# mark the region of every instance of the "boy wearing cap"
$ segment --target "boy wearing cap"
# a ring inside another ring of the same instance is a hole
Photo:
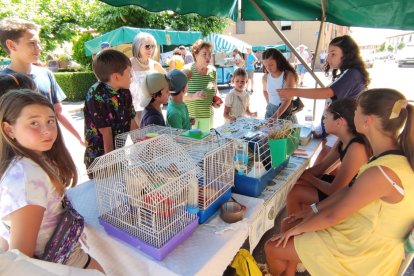
[[[187,82],[188,80],[186,74],[178,70],[171,70],[167,76],[169,80],[170,93],[171,97],[169,98],[167,110],[167,126],[179,129],[183,129],[187,130],[191,129],[191,125],[194,124],[194,118],[190,118],[188,112],[187,105],[183,102],[184,96],[187,91]]]
[[[89,167],[96,158],[105,154],[113,150],[114,146],[115,136],[138,128],[134,119],[136,114],[132,102],[132,97],[129,89],[131,82],[131,63],[128,57],[124,54],[118,51],[111,49],[107,49],[97,54],[93,61],[93,69],[96,76],[99,81],[90,87],[86,95],[84,111],[85,125],[85,139],[87,144],[84,157],[84,162],[87,168]]]
[[[161,104],[167,104],[169,95],[169,84],[166,75],[159,73],[153,73],[146,75],[145,84],[142,91],[144,96],[141,100],[141,106],[146,108],[142,111],[140,126],[142,127],[153,124],[155,125],[166,126],[165,121],[163,117]]]

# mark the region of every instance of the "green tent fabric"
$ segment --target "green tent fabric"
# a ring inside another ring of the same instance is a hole
[[[136,5],[141,7],[149,11],[156,12],[164,11],[169,10],[173,11],[179,14],[183,14],[196,13],[204,17],[215,16],[221,16],[230,18],[235,21],[237,19],[238,9],[238,0],[171,0],[108,0],[102,0],[100,1],[110,5],[115,6]]]
[[[116,46],[122,44],[128,43],[132,43],[134,38],[138,33],[142,32],[146,32],[151,34],[156,38],[157,44],[162,45],[191,45],[197,40],[202,38],[202,33],[193,31],[175,31],[161,30],[138,28],[122,27],[111,31],[89,41],[85,42],[85,52],[87,56],[91,56],[91,55],[100,51],[102,42],[108,42],[110,46]]]
[[[256,45],[252,46],[252,50],[255,51],[263,51],[268,49],[273,48],[277,49],[282,52],[290,52],[290,50],[288,46],[284,44],[279,44],[275,45]]]
[[[414,30],[414,6],[412,0],[327,0],[326,17],[326,21],[340,25],[377,28],[386,28]],[[262,0],[257,2],[270,19],[277,20],[310,21],[321,21],[321,0],[291,0],[287,1],[275,0]],[[249,0],[242,0],[242,5],[241,14],[242,20],[263,20],[262,16],[258,13]]]
[[[340,25],[366,27],[414,30],[414,9],[413,0],[326,0],[327,5],[326,12],[326,21]],[[199,14],[205,17],[212,16],[226,16],[234,20],[237,18],[237,0],[193,0],[191,1],[185,0],[102,0],[100,1],[116,6],[121,6],[131,4],[140,6],[150,11],[172,10],[180,14],[195,13]],[[275,21],[283,20],[296,21],[320,21],[322,14],[321,0],[256,0],[256,2],[270,18]],[[250,2],[250,0],[241,0],[241,16],[242,20],[259,20],[264,20]]]

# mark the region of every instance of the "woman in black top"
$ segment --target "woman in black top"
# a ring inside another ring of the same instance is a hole
[[[368,161],[371,151],[369,145],[365,140],[365,138],[357,133],[354,124],[355,100],[349,98],[345,98],[331,104],[325,112],[323,122],[328,133],[334,134],[339,138],[339,142],[336,147],[331,150],[319,164],[310,168],[305,171],[289,193],[287,197],[287,211],[288,215],[299,212],[313,203],[318,202],[340,189],[350,184],[360,168],[364,164]],[[340,163],[340,167],[335,176],[329,174],[332,170],[336,168]]]

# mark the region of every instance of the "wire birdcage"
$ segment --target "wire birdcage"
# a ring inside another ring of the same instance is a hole
[[[292,124],[290,121],[284,120],[264,120],[249,118],[239,118],[234,122],[226,124],[216,129],[220,136],[223,137],[234,140],[235,153],[238,149],[242,148],[246,149],[248,156],[245,160],[241,160],[240,156],[234,156],[236,171],[239,167],[239,172],[248,176],[257,178],[261,176],[271,169],[271,155],[268,140],[269,133],[273,133],[280,129],[291,128]],[[241,165],[244,161],[245,165]]]
[[[234,157],[233,141],[226,139],[222,139],[215,135],[210,135],[201,140],[180,136],[173,136],[174,141],[176,142],[185,149],[197,165],[197,175],[199,186],[199,207],[201,211],[205,210],[232,187],[234,183],[234,174],[233,155]]]
[[[155,135],[160,135],[164,134],[171,135],[179,135],[186,130],[162,126],[154,125],[149,125],[142,128],[131,131],[116,135],[115,140],[115,148],[121,148],[132,144],[138,142],[145,140],[147,137],[150,138]]]
[[[190,187],[192,182],[196,181],[196,166],[188,154],[167,135],[161,135],[157,137],[115,150],[96,159],[87,171],[93,174],[95,185],[100,220],[121,230],[155,248],[160,248],[181,231],[197,219],[196,214],[189,213],[186,206]]]

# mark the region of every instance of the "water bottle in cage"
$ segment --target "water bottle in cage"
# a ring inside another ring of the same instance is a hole
[[[188,212],[192,214],[197,214],[199,210],[198,203],[198,196],[199,192],[198,185],[198,180],[196,177],[192,177],[190,180],[190,184],[188,188],[188,192],[187,207]]]
[[[248,144],[245,142],[237,142],[235,145],[234,165],[236,170],[237,170],[239,175],[243,175],[246,174],[247,167],[248,161]]]

